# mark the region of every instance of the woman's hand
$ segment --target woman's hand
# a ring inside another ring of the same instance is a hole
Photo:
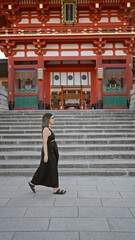
[[[44,158],[44,163],[47,163],[48,161],[48,157],[46,155]]]

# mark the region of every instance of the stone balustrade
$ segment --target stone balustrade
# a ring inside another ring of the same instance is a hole
[[[3,111],[8,110],[8,94],[5,89],[3,85],[2,87],[2,83],[0,81],[0,112]]]
[[[131,99],[130,102],[130,109],[135,109],[135,85],[134,83],[133,88],[130,92]]]

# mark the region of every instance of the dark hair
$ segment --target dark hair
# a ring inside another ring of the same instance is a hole
[[[49,127],[49,123],[50,117],[54,116],[50,113],[45,113],[42,118],[42,132],[45,127]]]

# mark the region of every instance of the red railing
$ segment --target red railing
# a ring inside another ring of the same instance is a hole
[[[37,0],[12,0],[12,4],[15,3],[15,4],[24,5],[35,5],[39,3]],[[49,4],[54,5],[61,5],[61,0],[49,0]],[[90,4],[90,0],[78,0],[77,3],[80,4]],[[11,0],[1,0],[1,3],[6,4],[6,5],[11,4]]]
[[[61,0],[49,0],[49,4],[53,5],[56,4],[54,5],[58,4],[61,5]]]
[[[37,0],[12,0],[12,4],[27,5],[35,5],[39,3]],[[117,4],[121,3],[121,0],[103,0],[103,2],[101,3],[108,4]],[[77,4],[83,5],[84,4],[90,4],[91,2],[91,0],[77,0]],[[54,5],[54,4],[57,5],[61,5],[61,0],[49,0],[49,4]],[[11,4],[11,0],[1,0],[1,4],[7,4],[5,5]]]
[[[103,3],[112,4],[114,3],[115,4],[122,2],[119,0],[103,0]]]
[[[60,34],[58,35],[65,34],[82,34],[99,33],[128,33],[126,32],[135,34],[135,26],[130,26],[132,27],[127,26],[129,27],[116,27],[104,28],[96,27],[90,28],[92,27],[82,28],[77,27],[65,28],[61,27],[51,28],[47,27],[41,28],[9,28],[5,29],[1,28],[0,31],[0,35],[2,35],[4,34],[5,36],[9,34],[14,34],[18,35],[25,34],[45,34]]]
[[[36,0],[19,0],[19,5],[33,5],[34,4],[35,5],[36,4]]]
[[[117,4],[121,2],[120,0],[103,0],[103,3],[108,4]],[[90,4],[91,2],[91,0],[77,0],[77,4],[81,5],[82,3],[82,5],[85,4]],[[54,4],[52,5],[57,4],[61,4],[61,0],[49,0],[49,4]]]

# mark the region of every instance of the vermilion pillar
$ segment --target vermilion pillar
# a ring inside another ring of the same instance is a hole
[[[43,56],[38,56],[38,109],[44,109],[44,63]]]
[[[80,105],[80,109],[83,109],[83,89],[81,84],[81,94]]]
[[[101,69],[102,67],[102,57],[103,56],[99,55],[98,54],[96,62],[97,74],[97,95],[96,108],[98,109],[102,109],[103,107],[103,77],[100,77],[98,73],[100,67]]]
[[[103,79],[97,79],[97,109],[102,109],[103,107]]]
[[[129,108],[130,100],[130,91],[132,88],[132,55],[130,54],[127,55],[126,64],[126,80],[127,94],[127,105]]]
[[[50,107],[50,72],[46,71],[45,70],[45,75],[44,79],[45,85],[44,84],[45,88],[45,101],[46,109],[48,109],[49,111]]]
[[[8,59],[8,102],[9,110],[13,110],[14,106],[14,61],[13,56],[9,56]]]
[[[91,73],[91,108],[94,108],[95,110],[96,106],[96,92],[97,84],[96,79],[97,81],[96,76],[96,70],[92,70]]]
[[[61,86],[61,104],[60,109],[63,110],[63,86]]]

